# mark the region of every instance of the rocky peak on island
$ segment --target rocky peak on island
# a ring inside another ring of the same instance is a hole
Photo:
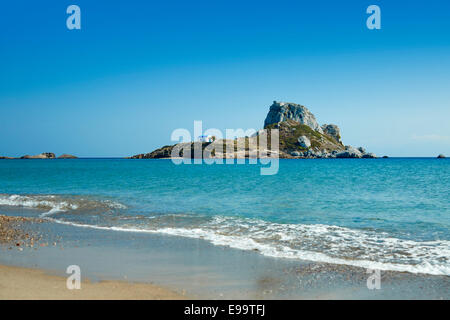
[[[320,133],[323,133],[323,129],[319,125],[316,120],[314,115],[303,105],[287,102],[280,102],[274,101],[270,107],[269,112],[266,117],[264,124],[264,128],[271,124],[283,122],[287,120],[291,120],[301,124],[307,125],[312,129]]]

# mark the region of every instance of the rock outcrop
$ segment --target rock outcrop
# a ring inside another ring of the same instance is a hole
[[[446,158],[445,155],[441,154],[439,154],[437,158]]]
[[[20,159],[55,159],[56,157],[54,153],[42,153],[40,154],[31,156],[29,155],[22,156]]]
[[[301,147],[306,149],[310,147],[311,145],[311,143],[309,139],[305,136],[300,136],[297,140],[299,144]]]
[[[57,158],[60,159],[77,159],[77,157],[73,155],[68,154],[65,154],[61,155]]]
[[[338,126],[333,124],[325,124],[321,126],[322,129],[324,134],[326,134],[332,137],[336,142],[341,143],[341,141],[340,130]]]
[[[355,148],[351,146],[346,146],[344,151],[340,152],[337,154],[336,155],[337,158],[362,158],[363,154],[360,150]]]
[[[336,154],[336,158],[377,158],[375,154],[373,153],[367,153],[365,149],[361,147],[357,148],[355,148],[351,146],[346,146],[344,151],[340,152]]]
[[[270,107],[269,112],[265,120],[264,124],[264,128],[272,124],[283,122],[289,120],[295,121],[295,122],[309,126],[312,129],[320,133],[324,133],[322,129],[317,122],[314,115],[304,106],[298,104],[285,102],[280,102],[274,101]]]
[[[129,159],[153,159],[170,158],[171,156],[172,150],[174,147],[174,145],[169,145],[161,148],[157,149],[152,152],[144,154],[140,154],[129,157]]]

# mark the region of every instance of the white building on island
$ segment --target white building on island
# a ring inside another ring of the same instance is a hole
[[[213,142],[215,139],[215,137],[210,135],[202,135],[198,137],[198,141],[201,142]]]

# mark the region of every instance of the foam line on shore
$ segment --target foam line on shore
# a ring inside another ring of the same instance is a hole
[[[47,219],[57,223],[79,227],[122,232],[157,233],[190,238],[202,239],[208,241],[217,246],[226,246],[234,249],[257,251],[266,256],[280,258],[296,259],[315,262],[354,266],[369,269],[375,269],[387,271],[407,272],[417,274],[442,275],[450,276],[450,267],[442,265],[433,265],[427,262],[415,265],[411,265],[381,262],[366,260],[355,260],[332,257],[320,252],[314,252],[306,250],[299,250],[286,247],[277,247],[273,245],[259,243],[252,239],[244,236],[227,236],[218,234],[211,231],[205,230],[198,228],[194,229],[178,228],[163,228],[154,230],[146,229],[91,225],[65,221],[52,218]]]
[[[157,233],[192,238],[203,239],[217,246],[224,246],[244,250],[254,250],[266,256],[346,265],[374,269],[450,276],[450,240],[419,241],[399,238],[378,230],[351,229],[334,225],[314,224],[293,224],[272,222],[258,219],[224,216],[206,216],[194,214],[132,215],[121,212],[126,206],[116,201],[77,196],[49,195],[10,195],[0,194],[0,206],[26,207],[42,210],[41,217],[53,222],[78,227],[127,232]]]

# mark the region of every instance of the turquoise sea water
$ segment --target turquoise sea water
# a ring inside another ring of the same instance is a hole
[[[388,159],[335,159],[281,160],[278,174],[271,176],[260,176],[260,166],[247,164],[221,165],[175,165],[169,160],[86,159],[66,160],[0,160],[0,212],[43,217],[59,223],[65,223],[85,228],[111,229],[120,232],[154,232],[185,237],[202,238],[219,246],[228,246],[245,250],[256,250],[268,256],[352,265],[378,269],[450,275],[450,163],[449,159],[392,158]]]

